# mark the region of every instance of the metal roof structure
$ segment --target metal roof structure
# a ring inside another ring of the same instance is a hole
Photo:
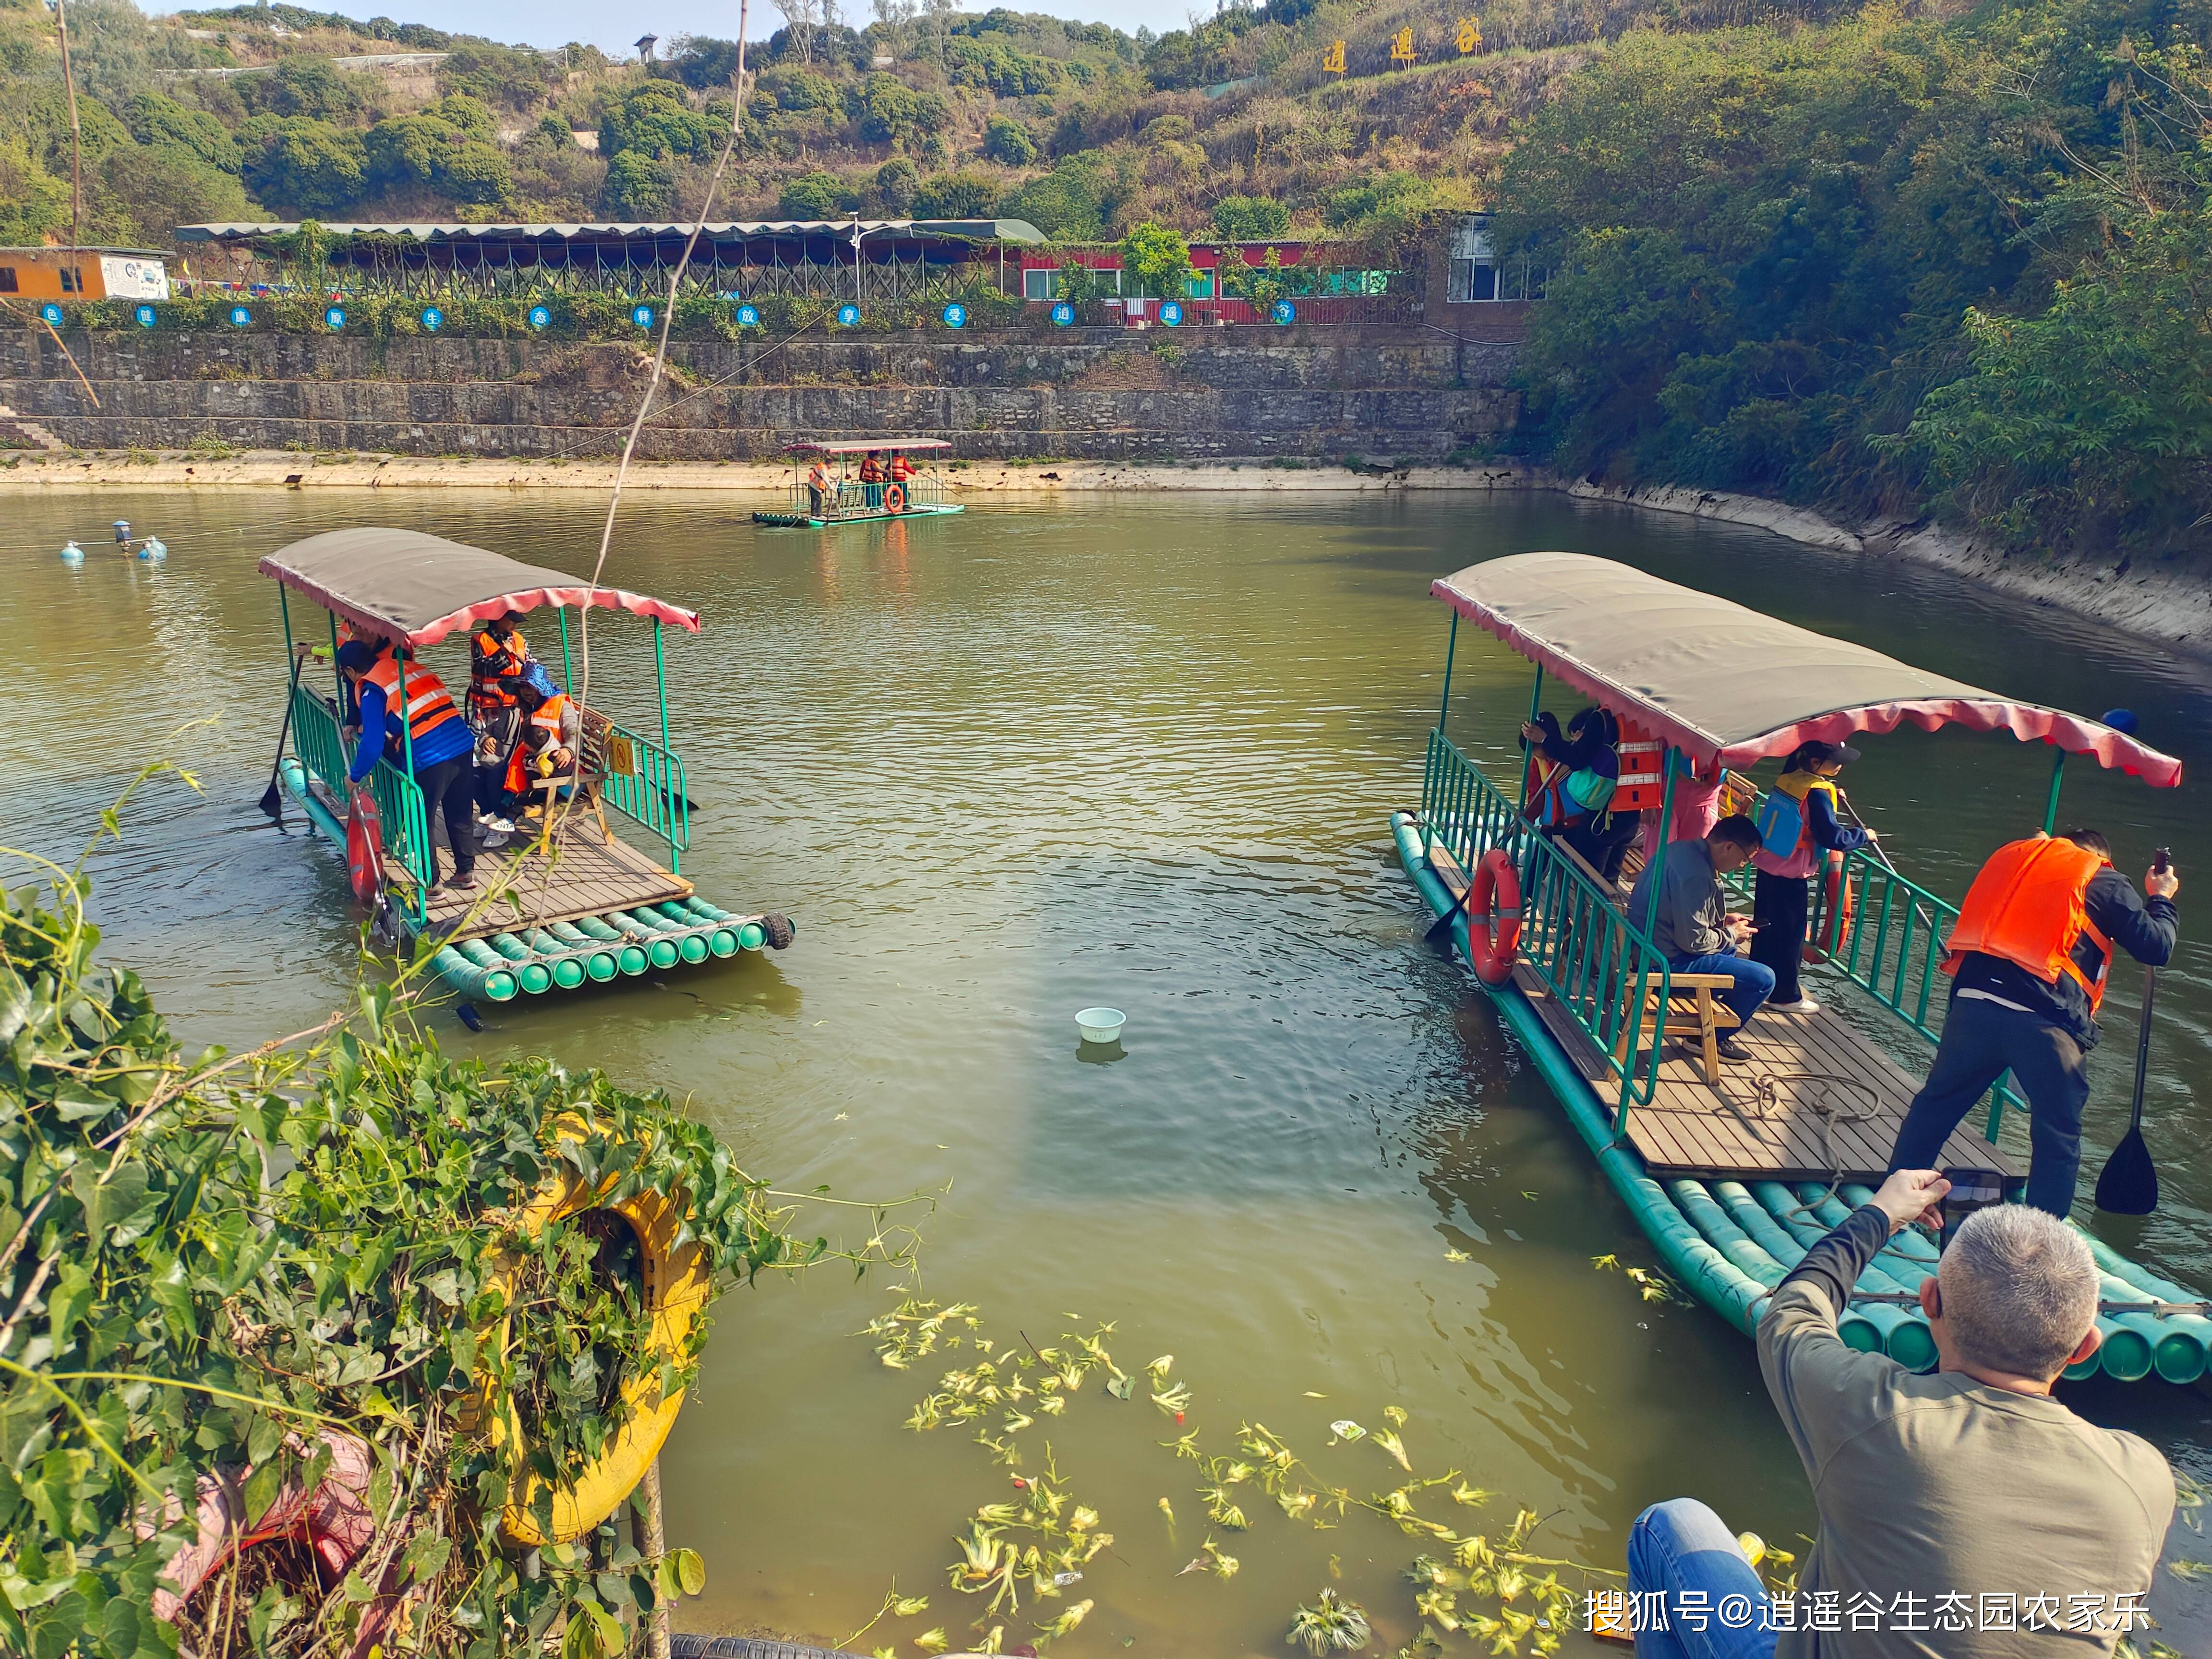
[[[544,605],[620,609],[696,632],[701,626],[696,612],[626,590],[592,586],[565,572],[526,564],[492,552],[412,530],[366,526],[324,532],[297,541],[259,561],[258,569],[373,634],[416,647],[434,644],[458,629],[513,611],[526,612]]]
[[[1907,723],[1929,732],[1953,722],[1977,731],[2006,730],[2021,741],[2042,741],[2165,787],[2181,782],[2182,763],[2094,719],[2003,696],[1607,559],[1565,551],[1540,551],[1492,558],[1433,581],[1431,593],[1604,707],[1655,731],[1704,769],[1716,763],[1739,767],[1790,751],[1807,740],[1840,742],[1857,732],[1885,733]]]
[[[702,238],[714,242],[781,237],[851,237],[856,229],[865,237],[898,233],[923,239],[1041,244],[1045,234],[1028,222],[1007,219],[846,219],[822,221],[711,222],[702,227]],[[319,223],[320,232],[337,235],[381,235],[430,244],[580,240],[657,240],[690,234],[690,224],[609,222],[568,223]],[[229,222],[175,227],[179,242],[240,243],[295,234],[301,223]]]
[[[817,441],[805,441],[793,442],[784,447],[787,452],[803,453],[848,454],[870,453],[887,449],[899,451],[930,451],[948,450],[953,447],[949,441],[940,439],[890,436],[885,437]]]

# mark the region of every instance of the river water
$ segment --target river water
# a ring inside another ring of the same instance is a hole
[[[1457,1471],[1498,1498],[1472,1511],[1431,1491],[1420,1505],[1459,1529],[1502,1532],[1519,1503],[1546,1516],[1536,1548],[1611,1566],[1641,1505],[1688,1492],[1780,1544],[1812,1526],[1811,1500],[1742,1338],[1704,1309],[1651,1304],[1593,1257],[1650,1264],[1653,1254],[1461,968],[1422,946],[1426,915],[1390,854],[1389,812],[1417,803],[1424,734],[1435,720],[1448,617],[1425,592],[1431,577],[1498,553],[1565,547],[1617,558],[2011,694],[2094,713],[2123,704],[2195,772],[2212,763],[2212,669],[1931,572],[1810,551],[1763,532],[1553,499],[1215,496],[1000,505],[934,523],[818,534],[756,531],[739,497],[648,498],[624,510],[605,580],[696,606],[706,631],[669,640],[675,740],[701,808],[687,872],[712,902],[797,918],[790,951],[490,1009],[480,1036],[441,1016],[448,1046],[490,1056],[538,1051],[690,1097],[752,1171],[791,1191],[884,1200],[917,1194],[923,1293],[979,1304],[985,1337],[1012,1345],[1108,1321],[1124,1370],[1167,1352],[1193,1395],[1184,1421],[1091,1391],[1023,1437],[1116,1538],[1071,1591],[1097,1607],[1060,1651],[1280,1655],[1290,1610],[1331,1583],[1365,1606],[1392,1649],[1418,1626],[1400,1571],[1420,1545],[1366,1512],[1316,1532],[1245,1487],[1249,1532],[1214,1534],[1242,1571],[1176,1576],[1206,1535],[1195,1467],[1156,1445],[1194,1428],[1213,1453],[1256,1420],[1358,1498],[1405,1479],[1371,1443],[1328,1447],[1334,1419],[1382,1429],[1394,1404],[1415,1474]],[[601,503],[490,493],[112,492],[12,497],[0,591],[0,842],[67,860],[143,759],[179,753],[204,793],[155,783],[91,865],[107,952],[142,971],[186,1042],[243,1046],[309,1024],[347,996],[356,926],[332,849],[259,815],[284,680],[276,593],[253,562],[296,537],[356,522],[410,526],[575,571],[589,569]],[[1018,1495],[964,1431],[900,1426],[940,1366],[886,1370],[857,1333],[910,1277],[829,1267],[732,1293],[665,1462],[672,1538],[705,1554],[710,1583],[682,1626],[849,1638],[895,1584],[932,1605],[860,1638],[863,1650],[945,1626],[957,1648],[982,1606],[946,1588],[953,1531],[978,1504]],[[1954,898],[1989,848],[2039,823],[2050,754],[1999,736],[1905,732],[1872,740],[1848,782],[1905,872]],[[2098,1225],[2179,1279],[2212,1288],[2212,1132],[2195,1097],[2212,1079],[2212,973],[2187,886],[2181,954],[2162,981],[2148,1123],[2166,1200],[2148,1223]],[[2185,880],[2212,864],[2197,786],[2166,793],[2074,763],[2064,818],[2105,826],[2130,872],[2170,844]],[[2212,1474],[2212,1413],[2198,1390],[2097,1382],[2069,1390],[2078,1410],[2150,1437],[2183,1468]],[[1462,744],[1501,761],[1528,692],[1524,663],[1463,630],[1449,720]],[[622,617],[595,632],[594,702],[641,730],[653,722],[649,632]],[[2099,1056],[2083,1189],[2125,1122],[2136,999],[2123,971]],[[2153,1602],[2182,1651],[2212,1650],[2212,1596],[2164,1573]],[[1071,1016],[1093,1002],[1128,1012],[1124,1057],[1090,1064]],[[98,548],[116,516],[167,541],[167,562],[149,567]],[[866,1214],[812,1206],[794,1224],[857,1243]],[[74,572],[53,556],[67,534],[93,550]],[[2179,1529],[2170,1555],[2212,1554]]]

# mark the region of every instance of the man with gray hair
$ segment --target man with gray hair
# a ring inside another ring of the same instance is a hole
[[[1762,1371],[1810,1480],[1820,1522],[1791,1604],[1771,1599],[1717,1514],[1692,1498],[1656,1504],[1637,1518],[1628,1547],[1638,1659],[2088,1659],[2147,1626],[2144,1607],[2176,1498],[2166,1461],[2140,1437],[2087,1424],[2051,1395],[2059,1373],[2096,1352],[2100,1276],[2086,1242],[2068,1223],[2021,1204],[1977,1211],[1961,1224],[1918,1295],[1939,1354],[1936,1372],[1917,1376],[1886,1356],[1851,1350],[1837,1328],[1851,1287],[1890,1237],[1917,1220],[1934,1224],[1948,1182],[1926,1170],[1893,1172],[1873,1198],[1812,1248],[1775,1290],[1757,1334]]]

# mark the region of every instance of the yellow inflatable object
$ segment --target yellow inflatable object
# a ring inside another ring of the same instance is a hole
[[[712,1288],[703,1247],[696,1243],[674,1245],[688,1204],[680,1192],[672,1199],[650,1191],[613,1203],[604,1200],[613,1181],[592,1187],[565,1165],[561,1177],[516,1217],[522,1231],[533,1236],[548,1224],[597,1208],[621,1216],[634,1231],[642,1256],[644,1291],[654,1321],[645,1363],[621,1389],[629,1413],[599,1456],[569,1485],[551,1488],[550,1528],[541,1525],[538,1506],[548,1484],[535,1474],[518,1475],[501,1516],[501,1531],[512,1542],[526,1547],[572,1541],[602,1523],[629,1497],[661,1449],[682,1405],[684,1389],[663,1396],[660,1364],[679,1363],[694,1322],[702,1312]],[[522,1432],[512,1404],[487,1425],[494,1445]],[[495,1269],[487,1284],[512,1301],[507,1266]],[[580,1139],[582,1124],[565,1119],[558,1130],[561,1139]],[[494,1339],[504,1351],[511,1321],[502,1317]]]

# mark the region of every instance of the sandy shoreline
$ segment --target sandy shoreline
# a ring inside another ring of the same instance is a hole
[[[2010,556],[1928,523],[1839,525],[1814,512],[1763,498],[1678,487],[1607,487],[1500,462],[1471,466],[1370,466],[1356,472],[1335,462],[1293,465],[1259,459],[1239,462],[981,461],[961,464],[945,475],[954,497],[1114,491],[1330,493],[1537,490],[1769,530],[1796,542],[1855,558],[1904,557],[1936,565],[1999,592],[2071,611],[2193,657],[2212,657],[2212,580],[2198,570]],[[23,451],[0,463],[0,489],[206,486],[317,489],[497,489],[605,492],[615,479],[614,461],[254,452],[218,459],[173,452],[149,458],[141,452]],[[780,500],[792,481],[788,465],[763,461],[707,462],[633,462],[626,492],[729,490]]]

